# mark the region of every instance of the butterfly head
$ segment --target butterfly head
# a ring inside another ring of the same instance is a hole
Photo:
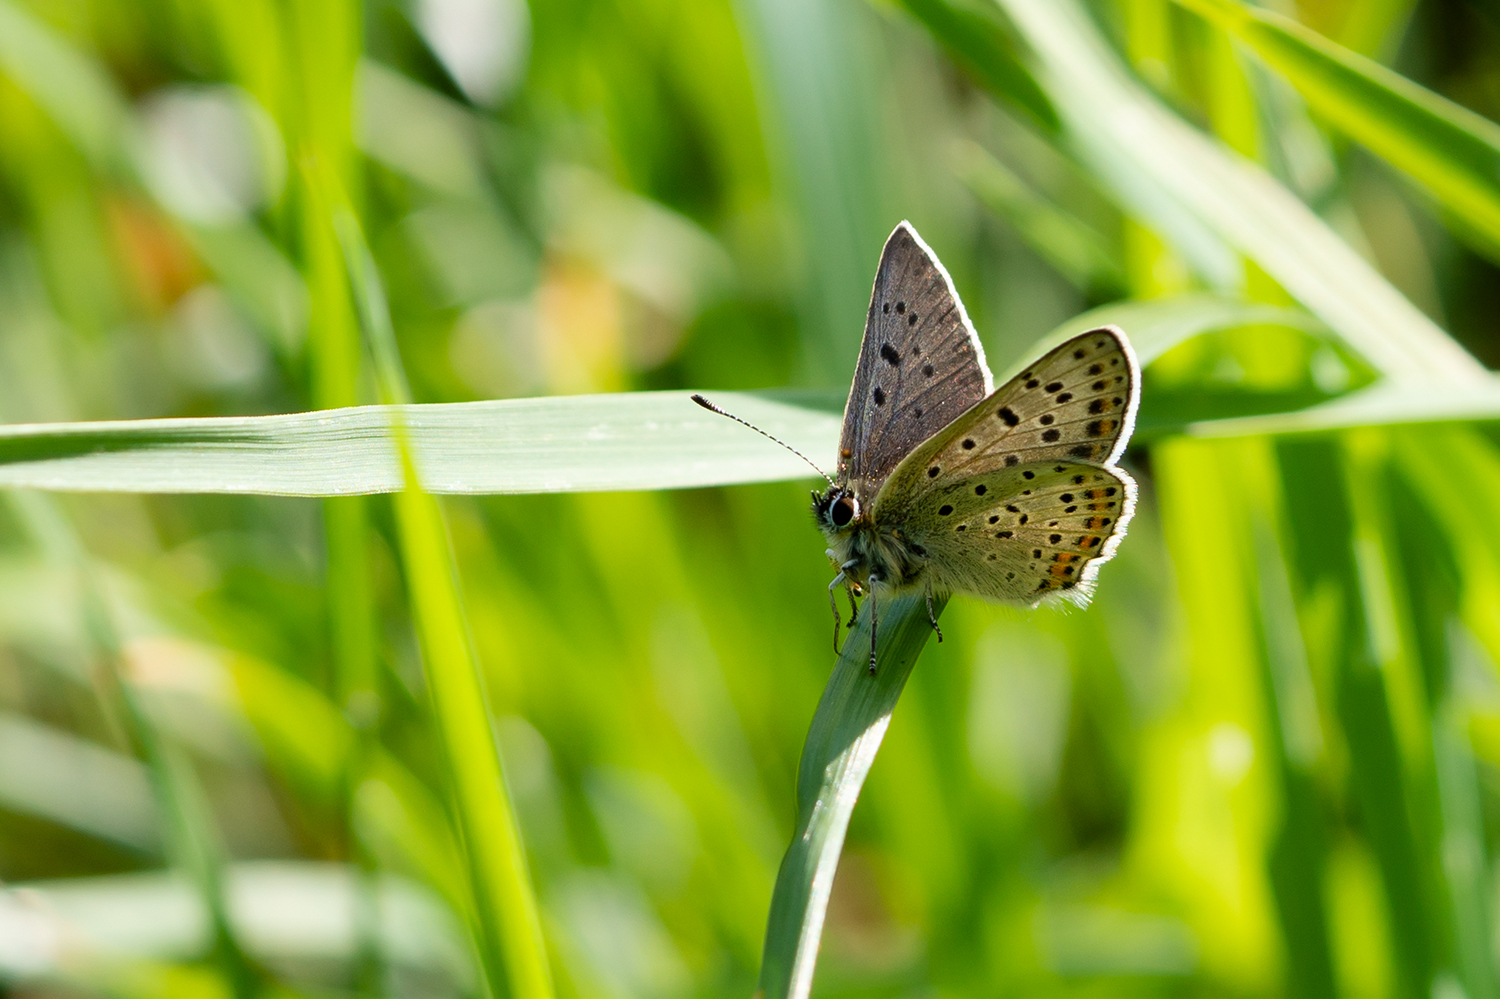
[[[820,527],[827,533],[832,535],[843,531],[860,518],[861,506],[853,492],[841,486],[833,485],[823,493],[813,492],[813,513]]]

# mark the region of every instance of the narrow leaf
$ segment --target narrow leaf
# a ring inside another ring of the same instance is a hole
[[[1490,378],[1477,384],[1457,386],[1443,391],[1427,387],[1381,384],[1323,404],[1292,412],[1190,423],[1183,429],[1188,435],[1204,437],[1221,437],[1318,433],[1364,426],[1453,422],[1500,419],[1500,380]]]
[[[798,772],[798,815],[796,833],[779,869],[767,926],[760,985],[764,999],[804,999],[809,994],[832,884],[853,808],[886,732],[895,704],[931,631],[923,593],[913,592],[891,598],[880,607],[878,675],[868,675],[871,613],[862,613],[859,625],[848,636],[808,732]],[[938,613],[947,599],[934,602]]]
[[[0,0],[0,71],[30,95],[98,168],[121,168],[127,165],[129,136],[134,121],[125,98],[99,62],[77,48],[23,8],[6,0]]]
[[[1075,0],[998,0],[1031,48],[1034,71],[1064,121],[1067,144],[1128,209],[1172,239],[1189,258],[1204,259],[1202,242],[1181,224],[1184,215],[1254,261],[1387,377],[1404,382],[1474,383],[1485,378],[1482,366],[1408,301],[1297,198],[1256,165],[1233,154],[1188,125],[1135,82]],[[1210,260],[1202,269],[1223,287],[1225,276]]]
[[[1500,241],[1500,126],[1362,55],[1342,47],[1292,19],[1265,8],[1254,8],[1234,0],[1176,0],[1251,48],[1266,63],[1285,77],[1324,119],[1412,177],[1467,224],[1479,228],[1491,241]]]
[[[538,910],[518,826],[502,769],[483,675],[464,609],[455,557],[444,514],[436,499],[422,488],[403,418],[405,407],[393,405],[388,412],[405,482],[395,499],[397,531],[413,618],[422,652],[434,718],[446,760],[446,773],[463,851],[469,868],[477,948],[490,999],[552,999],[553,985]],[[335,220],[364,332],[375,360],[376,380],[385,399],[404,403],[410,398],[379,273],[353,215],[344,210]]]
[[[806,477],[807,465],[775,445],[693,404],[685,391],[407,406],[399,410],[424,490],[434,493],[522,493],[682,488]],[[328,496],[395,492],[403,487],[402,469],[391,433],[393,414],[387,407],[368,406],[290,415],[0,426],[0,486],[61,490],[169,493],[248,493],[294,496]],[[831,468],[839,426],[836,414],[754,394],[713,392],[709,397]]]
[[[1079,334],[1103,325],[1115,325],[1125,330],[1142,366],[1147,365],[1175,346],[1199,335],[1253,326],[1277,326],[1313,333],[1326,333],[1326,327],[1315,317],[1301,310],[1278,307],[1204,292],[1159,299],[1114,302],[1078,315],[1059,325],[1021,359],[1022,366],[1038,353]]]

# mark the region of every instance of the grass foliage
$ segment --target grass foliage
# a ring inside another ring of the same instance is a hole
[[[324,995],[613,999],[941,995],[1498,997],[1500,851],[1500,465],[1494,316],[1500,308],[1500,20],[1459,0],[1332,0],[1260,6],[1236,0],[485,0],[0,3],[0,488],[0,964],[0,991],[28,996],[201,999]],[[1109,322],[1130,332],[1146,371],[1138,435],[1123,463],[1143,482],[1142,508],[1088,611],[1026,613],[956,599],[936,645],[916,597],[882,608],[882,672],[866,676],[867,615],[828,674],[827,566],[805,515],[805,465],[687,399],[697,388],[828,466],[881,240],[906,216],[951,269],[1000,378],[1072,332]]]

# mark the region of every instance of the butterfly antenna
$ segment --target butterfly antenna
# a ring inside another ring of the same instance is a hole
[[[691,397],[693,401],[703,408],[741,424],[781,446],[799,457],[811,467],[832,486],[837,484],[824,472],[804,454],[785,442],[743,419],[727,411],[708,400],[704,396],[695,393]]]

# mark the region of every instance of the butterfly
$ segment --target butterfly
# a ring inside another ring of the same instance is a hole
[[[1110,325],[1075,336],[1038,359],[996,390],[978,338],[945,268],[908,222],[900,223],[885,244],[875,278],[860,354],[844,416],[836,473],[825,492],[813,492],[813,512],[837,572],[829,586],[837,649],[840,624],[836,593],[843,586],[851,607],[851,627],[859,613],[854,596],[866,593],[871,615],[870,672],[876,671],[877,592],[925,590],[930,624],[942,640],[932,605],[935,594],[966,593],[1027,607],[1062,601],[1087,605],[1100,567],[1112,557],[1133,514],[1137,492],[1134,480],[1115,464],[1129,440],[1138,404],[1140,376],[1133,350],[1123,331]]]

